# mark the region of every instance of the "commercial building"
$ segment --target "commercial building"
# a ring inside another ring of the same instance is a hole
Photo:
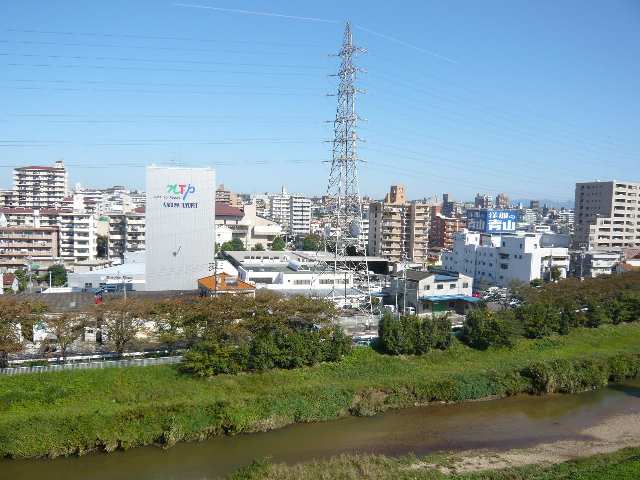
[[[212,168],[165,167],[149,166],[146,173],[146,286],[149,291],[172,290],[196,290],[197,280],[209,274],[214,261],[215,235],[215,174]]]
[[[127,253],[123,264],[96,269],[85,272],[72,272],[68,274],[68,286],[73,292],[101,290],[105,292],[128,291],[146,291],[145,258],[144,252]]]
[[[426,262],[428,251],[428,239],[430,220],[430,204],[418,202],[410,202],[406,200],[404,187],[400,185],[393,185],[383,202],[371,202],[369,206],[369,227],[368,250],[369,255],[383,257],[395,262],[408,261],[419,263]]]
[[[633,247],[640,245],[640,182],[612,181],[603,181],[576,183],[575,192],[575,220],[574,243],[575,247],[586,247],[590,249],[617,248]]]
[[[59,208],[63,200],[67,195],[68,184],[67,173],[63,161],[59,160],[52,166],[27,166],[14,169],[13,180],[13,193],[12,206],[37,209],[52,208]]]
[[[444,269],[461,273],[472,277],[478,288],[492,285],[507,286],[513,281],[526,282],[542,278],[551,278],[554,271],[562,278],[566,277],[569,269],[569,259],[568,248],[555,246],[554,236],[536,233],[490,234],[465,231],[455,234],[453,250],[442,255],[442,264]],[[560,235],[559,243],[563,245],[567,238]]]
[[[471,231],[487,233],[498,233],[515,232],[517,224],[518,214],[516,210],[499,210],[487,208],[470,208],[466,210],[467,228]]]
[[[403,310],[406,304],[407,310],[419,315],[427,315],[451,313],[465,314],[469,308],[479,300],[472,296],[473,288],[473,278],[457,272],[447,271],[422,271],[408,270],[392,278],[389,293],[386,297],[386,303],[397,304],[400,310]]]

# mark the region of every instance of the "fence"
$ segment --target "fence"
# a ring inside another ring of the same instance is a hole
[[[134,359],[112,360],[51,365],[24,367],[11,367],[0,370],[0,375],[16,375],[34,373],[50,372],[67,370],[84,369],[92,369],[117,368],[140,366],[176,364],[182,360],[182,356],[172,356],[168,357]]]

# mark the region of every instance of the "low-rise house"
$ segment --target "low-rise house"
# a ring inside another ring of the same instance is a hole
[[[201,296],[236,295],[246,295],[255,296],[256,286],[250,283],[243,281],[239,277],[230,275],[224,272],[222,273],[201,278],[198,281],[198,289]]]

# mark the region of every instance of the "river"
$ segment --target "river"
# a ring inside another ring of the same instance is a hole
[[[275,461],[292,463],[329,457],[341,453],[369,453],[400,455],[409,453],[424,454],[440,450],[455,451],[479,448],[505,449],[528,446],[560,440],[583,439],[581,431],[614,416],[640,413],[640,379],[620,385],[613,385],[603,389],[574,395],[522,396],[493,401],[431,406],[391,411],[375,417],[365,418],[352,417],[330,422],[295,425],[271,432],[217,438],[199,443],[183,443],[165,451],[154,446],[107,454],[94,454],[78,457],[49,460],[0,460],[0,477],[15,480],[85,480],[89,478],[96,480],[132,479],[139,480],[200,480],[217,478],[251,462],[254,458],[269,457]]]

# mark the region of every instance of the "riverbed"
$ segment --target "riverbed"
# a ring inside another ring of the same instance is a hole
[[[217,438],[199,443],[183,443],[166,450],[156,447],[147,447],[109,454],[92,454],[81,457],[62,458],[51,460],[0,460],[0,478],[35,480],[47,479],[84,480],[88,478],[96,480],[132,479],[139,480],[199,480],[219,478],[257,458],[269,457],[276,462],[293,463],[325,458],[342,453],[370,453],[394,456],[414,453],[419,455],[439,451],[459,452],[483,449],[495,452],[503,452],[546,444],[569,445],[577,442],[607,444],[606,437],[596,438],[592,432],[605,432],[609,423],[615,427],[623,418],[640,418],[640,379],[577,395],[521,396],[498,400],[473,402],[450,405],[436,405],[391,411],[375,417],[363,418],[352,417],[329,422],[294,425],[270,432]],[[640,442],[640,426],[626,422],[627,429],[622,446]]]

